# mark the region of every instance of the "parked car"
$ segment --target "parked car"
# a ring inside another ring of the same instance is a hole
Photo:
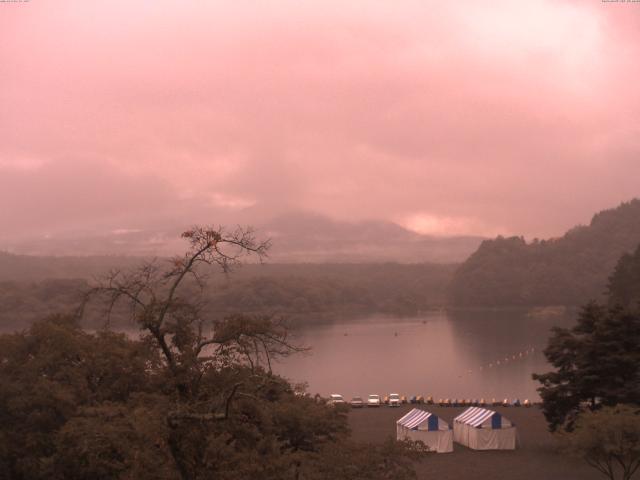
[[[395,393],[391,393],[390,395],[389,393],[389,406],[392,407],[400,407],[401,403],[401,398],[399,394]]]
[[[327,403],[330,405],[344,404],[345,402],[341,394],[331,394],[329,399]]]
[[[379,407],[381,404],[381,400],[379,395],[375,394],[371,394],[368,396],[367,405],[369,407]]]
[[[361,396],[355,396],[351,399],[350,405],[354,408],[360,408],[364,407],[364,402]]]

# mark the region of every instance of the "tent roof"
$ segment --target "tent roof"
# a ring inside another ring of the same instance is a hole
[[[430,412],[414,408],[405,415],[398,420],[397,419],[397,424],[401,425],[407,428],[412,429],[423,423],[425,421],[433,414]]]
[[[491,410],[486,409],[479,407],[471,407],[462,412],[461,414],[454,418],[454,421],[472,426],[477,427],[481,425],[487,420],[497,413]]]

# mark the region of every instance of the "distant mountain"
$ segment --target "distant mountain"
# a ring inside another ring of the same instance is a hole
[[[522,237],[499,238],[484,241],[473,255],[459,267],[455,274],[451,287],[452,302],[458,306],[559,305],[580,305],[591,299],[602,300],[606,289],[607,281],[621,255],[635,250],[640,243],[640,199],[635,199],[612,209],[603,211],[595,215],[589,225],[575,227],[560,238],[527,243]]]
[[[408,230],[394,223],[382,221],[340,222],[320,215],[303,212],[297,212],[278,217],[260,227],[260,231],[272,239],[273,246],[269,256],[272,262],[359,262],[394,261],[406,263],[425,262],[448,263],[456,263],[464,260],[478,247],[483,238],[470,236],[448,237],[439,237],[422,235]]]
[[[271,262],[297,263],[302,262],[395,262],[409,263],[422,262],[453,263],[462,261],[474,251],[483,239],[479,237],[431,237],[412,232],[394,223],[382,221],[341,222],[316,214],[304,212],[293,212],[262,223],[255,223],[257,237],[272,239]],[[15,253],[45,256],[57,255],[80,256],[107,255],[130,256],[166,256],[181,253],[185,245],[179,234],[190,225],[186,224],[161,230],[142,229],[118,230],[106,232],[79,232],[10,242],[0,242],[0,248]]]

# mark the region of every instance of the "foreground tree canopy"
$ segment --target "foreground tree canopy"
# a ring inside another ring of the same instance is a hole
[[[565,435],[566,444],[570,453],[582,457],[588,464],[602,473],[611,480],[630,480],[635,473],[640,467],[640,410],[636,407],[625,405],[620,405],[615,407],[605,407],[599,411],[582,413],[576,423],[574,431]]]
[[[26,332],[0,336],[0,477],[16,479],[227,479],[414,478],[410,459],[420,453],[417,445],[392,442],[375,447],[350,443],[345,410],[326,406],[295,392],[291,385],[271,372],[271,362],[278,357],[294,354],[302,349],[291,342],[287,328],[278,318],[236,315],[210,323],[204,316],[197,298],[182,296],[183,288],[190,281],[204,289],[206,279],[202,277],[199,265],[214,264],[226,272],[246,254],[265,255],[267,244],[256,242],[250,231],[195,228],[182,235],[191,245],[185,256],[173,259],[167,267],[150,262],[128,272],[114,271],[88,292],[86,302],[105,301],[107,313],[123,302],[141,333],[136,341],[106,329],[90,334],[80,329],[77,318],[55,316],[35,324]]]
[[[552,430],[565,426],[571,428],[576,416],[584,409],[596,409],[600,405],[615,405],[621,403],[640,403],[640,315],[617,308],[610,309],[596,304],[590,304],[583,308],[578,318],[577,325],[570,329],[556,328],[544,353],[556,370],[543,374],[535,374],[534,378],[541,382],[542,386],[539,391],[543,401],[544,414]]]

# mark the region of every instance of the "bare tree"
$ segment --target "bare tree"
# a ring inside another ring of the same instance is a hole
[[[290,341],[288,329],[281,319],[270,316],[235,315],[221,320],[209,320],[202,301],[208,273],[217,270],[227,274],[247,256],[265,258],[269,245],[268,241],[257,241],[251,230],[241,228],[228,232],[221,228],[195,226],[181,235],[189,244],[187,252],[166,262],[148,261],[129,271],[113,270],[87,292],[83,305],[96,298],[105,302],[108,317],[118,304],[128,306],[129,315],[142,331],[144,339],[150,341],[159,351],[159,357],[164,365],[165,389],[175,392],[175,402],[167,407],[166,420],[170,431],[168,441],[171,453],[182,478],[193,479],[206,469],[202,461],[207,446],[191,440],[198,431],[205,437],[208,429],[203,426],[232,420],[232,406],[236,398],[252,401],[268,397],[270,389],[288,389],[287,384],[272,374],[272,359],[304,350]],[[240,415],[234,422],[247,421],[246,416]],[[225,429],[229,443],[235,438]],[[198,287],[194,296],[193,283]]]
[[[195,226],[181,234],[189,246],[187,252],[164,263],[155,260],[146,262],[129,271],[113,270],[87,292],[84,304],[97,297],[106,303],[107,319],[118,304],[128,305],[130,317],[157,346],[181,398],[188,399],[198,395],[200,381],[208,370],[222,368],[226,365],[244,364],[255,374],[258,369],[271,373],[271,363],[274,357],[285,356],[303,350],[290,341],[288,328],[282,319],[271,316],[253,316],[237,315],[220,320],[207,319],[203,307],[202,293],[207,285],[207,278],[212,268],[227,274],[246,257],[253,256],[262,261],[269,247],[269,241],[258,241],[251,229],[238,228],[230,232],[221,227]],[[230,402],[234,395],[242,393],[239,385],[234,384],[229,392],[223,393],[224,403],[223,413],[228,414]],[[185,295],[185,285],[195,283],[200,295]]]

